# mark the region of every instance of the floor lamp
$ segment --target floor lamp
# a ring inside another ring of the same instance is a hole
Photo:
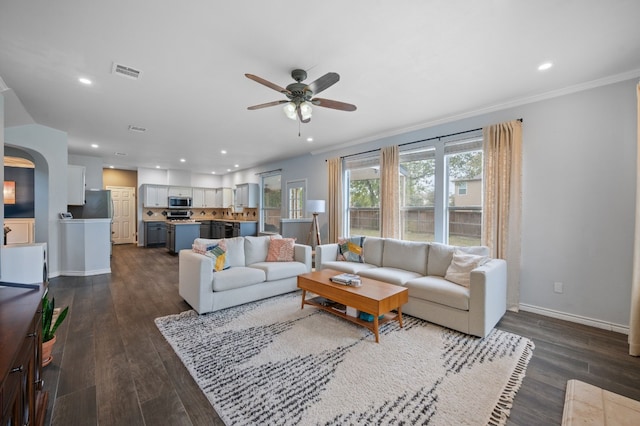
[[[321,240],[319,231],[318,218],[318,213],[325,213],[325,200],[307,200],[306,207],[307,212],[311,212],[313,216],[312,222],[307,241],[307,245],[311,245],[313,247],[314,234],[317,241],[317,245],[321,245]]]

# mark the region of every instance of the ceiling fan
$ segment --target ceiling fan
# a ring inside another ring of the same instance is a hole
[[[356,111],[355,105],[333,100],[312,97],[338,82],[340,78],[338,74],[333,72],[328,73],[309,84],[302,83],[307,77],[307,71],[300,69],[296,69],[291,72],[291,76],[296,82],[290,84],[285,88],[279,86],[253,74],[245,74],[246,77],[261,84],[286,95],[289,100],[280,100],[247,107],[249,111],[273,106],[285,104],[284,111],[288,118],[294,120],[298,120],[302,123],[308,123],[311,118],[312,110],[311,105],[319,106],[344,111]]]

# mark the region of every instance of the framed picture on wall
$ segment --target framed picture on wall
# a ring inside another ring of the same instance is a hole
[[[4,181],[3,195],[4,200],[4,204],[15,204],[16,202],[16,190],[15,181]]]

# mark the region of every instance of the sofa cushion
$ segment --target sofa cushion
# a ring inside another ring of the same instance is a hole
[[[410,297],[429,301],[457,309],[468,311],[469,309],[470,290],[468,288],[458,285],[439,277],[431,276],[417,278],[409,281],[405,285],[408,289]]]
[[[393,239],[386,239],[383,251],[383,266],[403,270],[414,272],[422,276],[427,275],[427,263],[429,244],[424,242],[416,242]]]
[[[472,254],[468,254],[456,248],[453,255],[452,261],[444,277],[447,280],[466,287],[470,287],[470,274],[472,270],[485,263],[490,259],[486,256],[480,256]]]
[[[384,243],[385,239],[378,237],[365,237],[363,248],[364,249],[365,257],[364,261],[369,264],[377,266],[382,266]]]
[[[338,248],[337,261],[346,261],[353,262],[364,263],[364,253],[363,244],[366,237],[352,237],[348,238],[338,238]]]
[[[245,240],[244,237],[225,238],[225,240],[227,247],[227,261],[230,267],[245,266],[245,255],[244,244]]]
[[[352,273],[356,274],[363,270],[372,268],[376,268],[378,266],[365,263],[348,262],[340,261],[332,261],[324,262],[323,260],[323,269],[330,269],[342,272]]]
[[[251,268],[255,268],[264,271],[266,277],[266,281],[273,281],[286,278],[295,277],[300,274],[303,274],[307,272],[305,264],[301,262],[291,261],[293,262],[260,262],[250,265]]]
[[[448,245],[439,243],[432,242],[429,249],[427,275],[443,277],[445,276],[453,257],[454,250],[458,249],[465,253],[483,256],[489,256],[489,249],[485,246],[471,246],[465,247]]]
[[[266,278],[265,272],[259,269],[241,266],[237,266],[213,274],[212,285],[213,292],[235,289],[259,283],[264,282]]]
[[[269,244],[269,248],[268,253],[266,259],[267,262],[292,262],[294,259],[294,252],[295,238],[270,238]]]
[[[387,267],[378,267],[376,268],[366,269],[359,272],[358,274],[363,277],[370,278],[378,280],[397,285],[403,285],[408,281],[422,276],[422,274],[402,269]]]
[[[250,265],[254,263],[261,262],[265,262],[268,252],[270,237],[268,236],[246,236],[244,245],[245,253],[245,259],[246,265]]]

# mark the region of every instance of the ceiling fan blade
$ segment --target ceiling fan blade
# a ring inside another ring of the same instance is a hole
[[[315,98],[310,101],[314,105],[338,110],[347,111],[354,111],[358,108],[355,105],[333,100],[326,99],[320,98]]]
[[[274,101],[262,104],[254,105],[247,108],[249,110],[255,110],[267,107],[279,105],[290,102],[287,100],[281,100],[279,101]]]
[[[308,89],[311,90],[314,95],[318,94],[324,90],[328,88],[338,82],[340,78],[338,74],[334,72],[330,72],[319,78],[307,86]]]
[[[246,73],[245,76],[250,79],[261,84],[279,92],[284,93],[290,93],[288,90],[282,87],[268,81],[262,78],[252,74],[251,74]]]

